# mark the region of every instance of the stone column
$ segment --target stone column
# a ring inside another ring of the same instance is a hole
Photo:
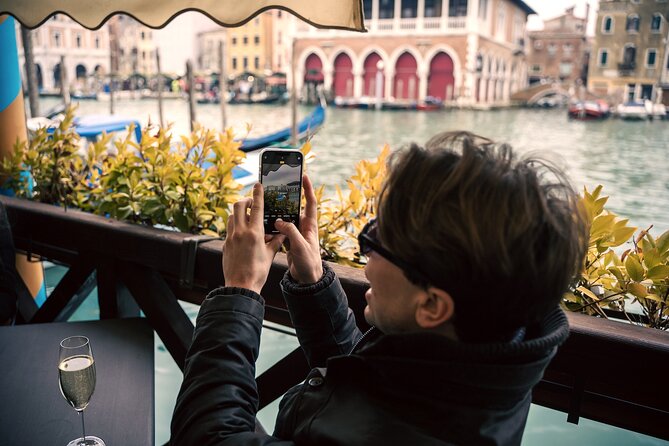
[[[356,98],[360,98],[363,94],[362,90],[364,85],[363,78],[363,70],[354,70],[352,73],[354,77],[353,80],[353,96]]]
[[[395,0],[394,5],[394,30],[399,30],[400,28],[401,12],[401,0]]]
[[[375,31],[378,29],[379,9],[379,0],[373,0],[372,3],[372,14],[370,27],[370,31]]]
[[[333,68],[329,67],[323,69],[324,79],[323,87],[325,92],[332,91],[333,91]]]
[[[478,80],[479,86],[479,102],[487,102],[487,96],[488,88],[487,90],[488,82],[487,76],[483,76]]]
[[[425,0],[418,0],[417,7],[417,27],[416,25],[417,30],[423,30],[424,24],[423,26],[424,21],[425,9]]]
[[[395,74],[395,66],[385,65],[385,69],[384,74],[385,75],[384,82],[385,83],[384,88],[384,98],[389,99],[392,95],[392,85]]]
[[[422,68],[424,69],[419,69],[418,74],[419,78],[418,95],[418,101],[423,101],[427,95],[428,89],[428,81],[429,69]],[[424,0],[419,0],[422,1]]]
[[[477,78],[476,63],[479,41],[478,33],[472,32],[467,34],[466,60],[464,69],[465,69],[463,102],[471,104],[476,101],[475,94],[475,83]]]

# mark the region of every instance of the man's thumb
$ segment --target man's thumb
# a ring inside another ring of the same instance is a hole
[[[290,239],[291,238],[296,238],[294,237],[300,234],[297,228],[294,224],[284,221],[278,218],[275,222],[275,228],[282,234],[286,236]]]

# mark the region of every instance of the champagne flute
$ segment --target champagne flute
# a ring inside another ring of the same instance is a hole
[[[66,446],[105,446],[104,441],[94,436],[86,436],[83,411],[87,406],[94,391],[96,383],[96,376],[95,365],[89,339],[84,336],[72,336],[62,340],[60,344],[59,365],[59,384],[62,395],[75,410],[81,415],[83,436],[72,441]]]

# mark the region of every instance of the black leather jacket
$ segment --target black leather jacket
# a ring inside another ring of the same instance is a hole
[[[557,308],[537,327],[528,327],[523,340],[499,343],[477,344],[460,343],[435,334],[384,335],[374,328],[362,337],[338,280],[327,267],[321,282],[309,287],[297,286],[287,275],[281,284],[300,343],[313,369],[305,381],[287,392],[281,403],[274,435],[254,432],[258,398],[254,377],[263,313],[263,300],[259,295],[243,289],[222,288],[212,291],[203,304],[199,314],[192,344],[187,355],[184,379],[172,420],[172,445],[430,445],[434,444],[491,445],[520,445],[531,399],[531,389],[541,378],[544,370],[559,345],[569,335],[566,316]]]

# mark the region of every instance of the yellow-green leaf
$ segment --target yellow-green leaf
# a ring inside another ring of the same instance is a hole
[[[649,269],[646,276],[648,279],[655,280],[669,279],[669,265],[658,265]]]
[[[631,279],[637,282],[641,282],[644,278],[644,272],[643,267],[635,254],[629,254],[625,260],[625,267]]]
[[[592,291],[587,288],[583,286],[579,286],[578,288],[577,286],[577,290],[589,297],[593,300],[596,301],[600,300],[599,299]]]
[[[629,291],[634,295],[641,298],[646,297],[648,294],[646,287],[638,283],[633,282],[629,284]]]

